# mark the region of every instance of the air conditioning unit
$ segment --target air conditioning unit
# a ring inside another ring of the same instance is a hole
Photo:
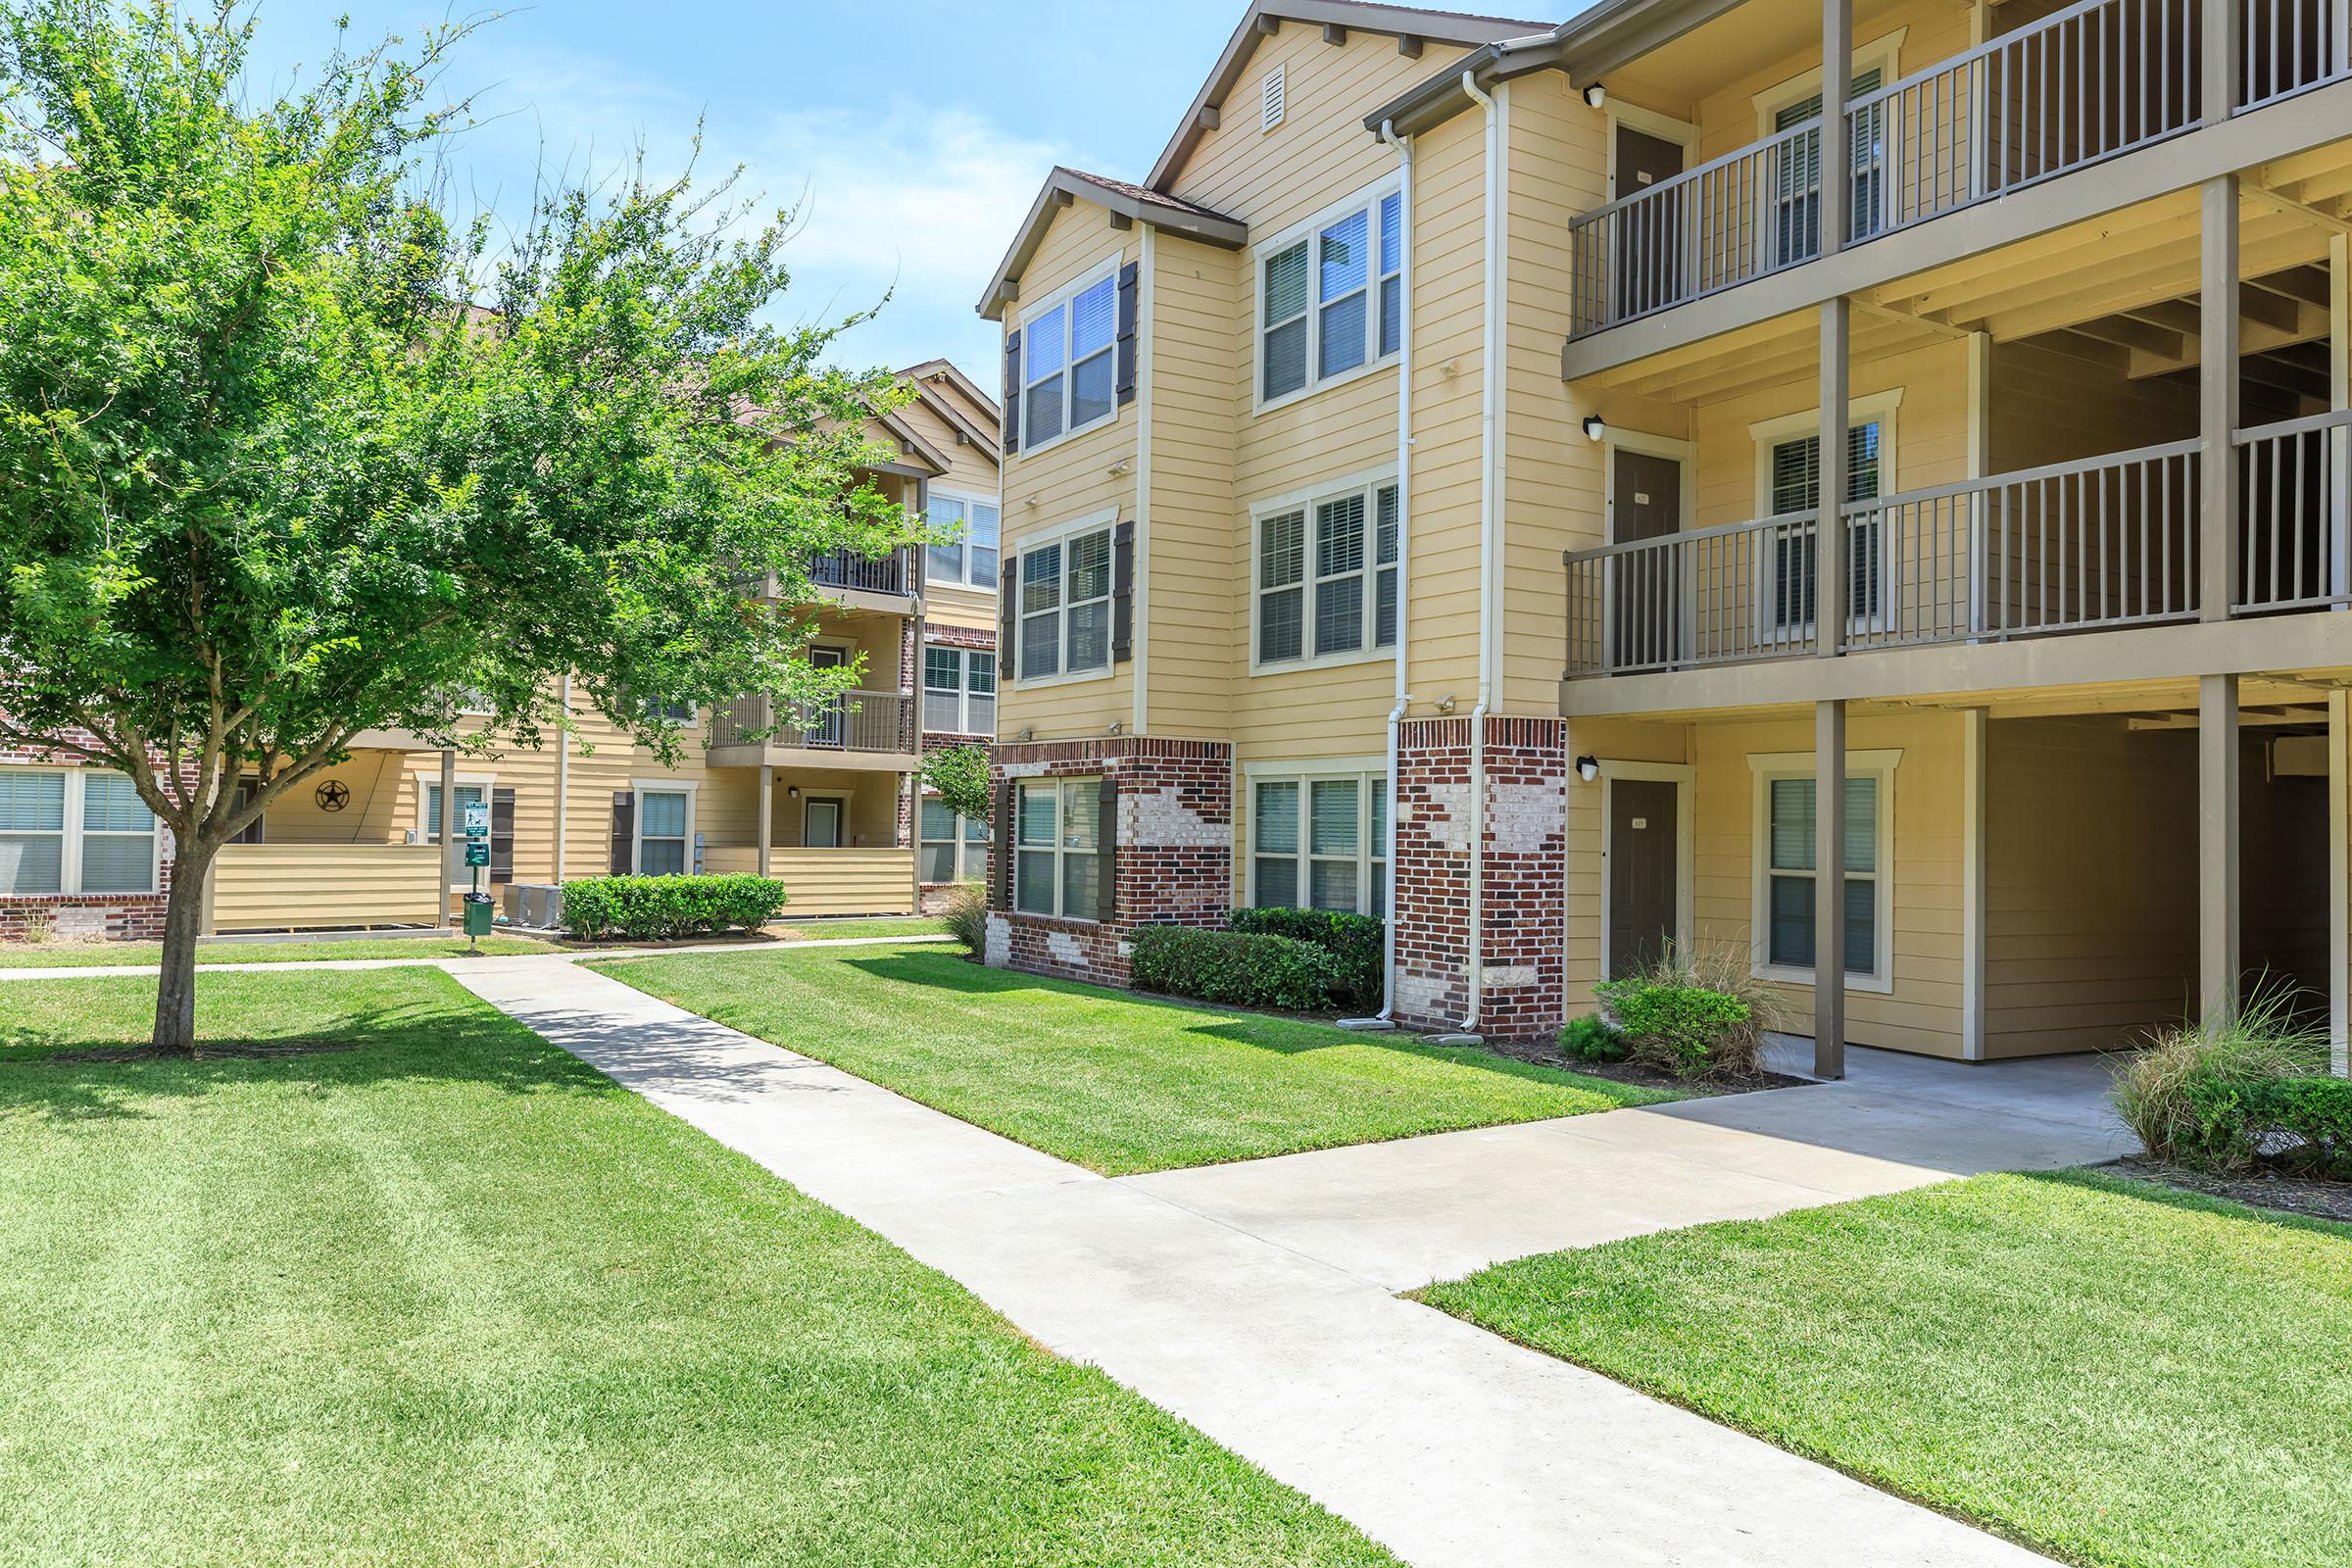
[[[536,929],[556,929],[562,925],[564,893],[560,884],[507,884],[504,901],[504,912],[509,924]]]

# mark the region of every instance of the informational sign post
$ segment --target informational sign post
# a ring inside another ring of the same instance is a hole
[[[482,873],[491,863],[491,807],[487,801],[474,801],[463,804],[463,819],[465,835],[465,864],[473,871],[472,888],[464,898],[465,933],[473,942],[490,933],[492,922],[492,902],[482,890]]]

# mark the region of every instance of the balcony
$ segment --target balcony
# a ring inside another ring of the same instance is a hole
[[[836,769],[907,771],[919,757],[913,698],[896,693],[857,691],[844,693],[808,710],[779,715],[774,699],[760,694],[741,697],[712,712],[709,760],[711,765],[795,765]]]
[[[1852,170],[1844,246],[1858,246],[2148,147],[2201,125],[2201,0],[2087,0],[1853,98],[1841,119]],[[1817,118],[1580,216],[1570,227],[1571,342],[1803,264],[1821,255],[1822,120]],[[2231,101],[2241,114],[2352,74],[2352,0],[2233,0],[2240,8],[2241,45],[2232,71]]]
[[[1958,643],[1989,643],[2200,619],[2199,445],[2193,439],[1857,502],[1840,509],[1849,543],[1841,653]],[[1817,514],[1807,512],[1572,553],[1567,558],[1567,678],[1649,673],[1818,654]],[[2243,429],[2236,436],[2238,560],[2228,609],[2236,617],[2352,607],[2352,410]]]
[[[808,576],[820,595],[850,608],[896,614],[909,613],[920,583],[918,552],[909,546],[879,557],[866,557],[844,549],[810,557]],[[747,590],[763,599],[779,597],[778,579],[771,573],[748,579]]]

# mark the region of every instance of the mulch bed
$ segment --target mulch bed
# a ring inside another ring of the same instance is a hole
[[[1480,1049],[1520,1060],[1636,1086],[1674,1091],[1695,1096],[1729,1095],[1806,1085],[1812,1080],[1769,1071],[1743,1076],[1688,1080],[1629,1061],[1592,1062],[1570,1058],[1550,1039],[1519,1042],[1488,1041]]]
[[[2225,1199],[2273,1211],[2352,1223],[2352,1184],[2282,1175],[2257,1170],[2231,1174],[2218,1174],[2191,1170],[2175,1164],[2138,1157],[2130,1157],[2111,1162],[2110,1167],[2124,1174],[2205,1196]]]

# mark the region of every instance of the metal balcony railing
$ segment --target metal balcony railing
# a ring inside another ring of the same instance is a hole
[[[1992,39],[1853,99],[1845,113],[1852,185],[1845,243],[1855,245],[2162,141],[2201,124],[2201,0],[2083,0],[2028,26]],[[1571,223],[1572,339],[1630,321],[1810,260],[1820,253],[1821,122],[1817,118],[1582,215]],[[2215,0],[2245,7],[2233,97],[2241,111],[2352,74],[2352,0]]]
[[[711,746],[722,747],[759,744],[762,736],[770,747],[878,754],[913,754],[916,749],[914,699],[901,694],[858,691],[844,693],[804,711],[778,716],[773,701],[764,695],[744,695],[712,713]]]
[[[916,590],[915,555],[911,549],[901,549],[881,557],[866,557],[845,550],[817,554],[808,560],[808,578],[819,589],[842,589],[911,598]],[[738,579],[744,592],[771,600],[779,594],[779,582],[773,573],[758,573]]]
[[[2256,427],[2236,433],[2241,528],[2232,609],[2239,613],[2315,609],[2352,604],[2352,411],[2341,411]]]
[[[2196,616],[2199,443],[2183,441],[1852,503],[1845,507],[1847,576],[1840,648],[1851,651],[1974,640],[1990,641],[2187,619]],[[1809,512],[1569,554],[1567,675],[1635,673],[1810,654],[1818,647],[1817,515]],[[2306,439],[2320,422],[2295,421],[2306,428],[2284,439]]]

